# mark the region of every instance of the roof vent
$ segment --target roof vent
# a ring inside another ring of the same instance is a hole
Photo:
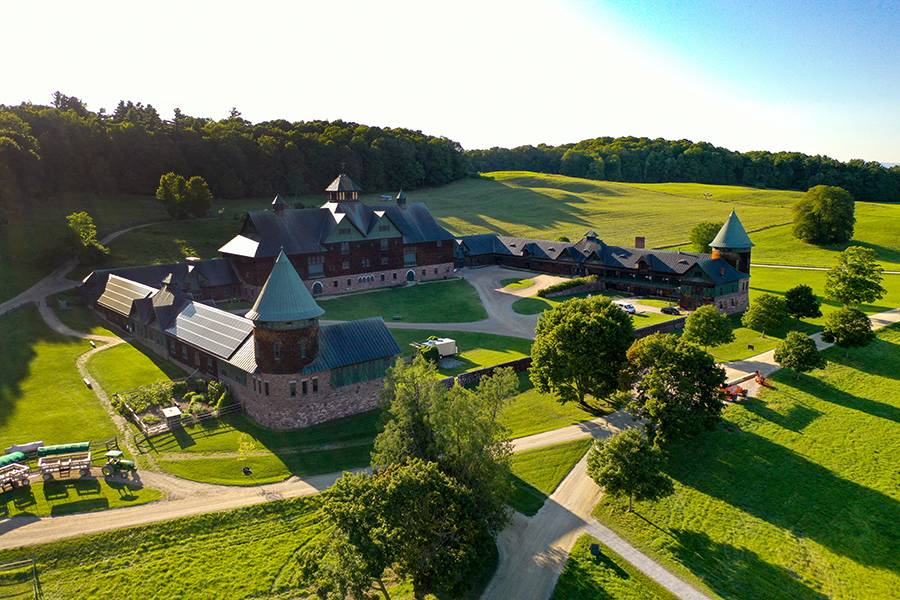
[[[679,259],[678,262],[680,264],[687,265],[688,263],[689,262],[685,259]]]

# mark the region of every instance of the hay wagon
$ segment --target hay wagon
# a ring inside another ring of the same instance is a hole
[[[30,481],[29,477],[31,472],[30,467],[23,463],[27,457],[22,451],[17,451],[0,456],[0,491],[7,489],[15,489],[30,485]]]
[[[42,477],[46,480],[52,479],[55,475],[61,478],[71,477],[72,472],[77,472],[81,476],[90,476],[91,462],[90,441],[78,443],[38,447],[38,464]]]

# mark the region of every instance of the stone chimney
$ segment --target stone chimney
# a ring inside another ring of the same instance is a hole
[[[645,247],[645,237],[643,236],[636,236],[635,239],[634,243],[634,247],[638,249],[644,249]]]

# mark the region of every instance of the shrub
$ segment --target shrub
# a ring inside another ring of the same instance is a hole
[[[425,360],[431,363],[436,364],[440,361],[440,354],[436,346],[427,346],[420,349],[420,353]]]
[[[182,398],[188,391],[188,384],[185,380],[181,380],[173,382],[172,387],[172,393],[175,397]]]
[[[591,283],[596,282],[598,278],[594,275],[591,275],[583,277],[569,279],[547,287],[537,292],[537,295],[541,297],[547,297],[548,295],[575,288]]]
[[[144,416],[141,418],[142,422],[148,425],[154,425],[160,423],[161,419],[155,415],[150,414]]]

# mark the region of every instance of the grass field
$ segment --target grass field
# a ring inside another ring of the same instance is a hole
[[[383,317],[386,321],[421,322],[468,322],[477,321],[487,318],[487,314],[480,301],[475,290],[468,281],[461,279],[430,282],[407,287],[393,288],[338,297],[317,299],[321,307],[326,311],[323,318],[331,320],[351,320],[377,316]]]
[[[108,349],[93,355],[87,364],[88,371],[108,395],[132,390],[150,384],[182,377],[187,374],[175,365],[159,357],[150,350],[146,350],[129,342]]]
[[[767,332],[764,338],[761,333],[740,326],[740,317],[735,315],[732,319],[736,341],[709,349],[718,361],[740,360],[773,349],[790,330],[797,330],[806,333],[813,333],[821,328],[828,314],[841,308],[836,302],[824,298],[824,291],[826,272],[755,267],[752,271],[750,283],[750,299],[752,304],[753,299],[764,293],[782,295],[793,286],[800,284],[809,285],[822,300],[823,317],[798,320],[792,318],[778,331]],[[859,307],[869,315],[900,307],[900,275],[886,275],[883,284],[889,293],[875,304]]]
[[[73,291],[61,293],[48,298],[48,305],[63,323],[76,331],[97,335],[114,336],[118,335],[110,329],[108,324],[104,323],[95,312],[83,304],[79,295]],[[61,307],[61,302],[65,304],[65,308]]]
[[[0,370],[0,448],[19,443],[41,440],[48,444],[107,439],[116,435],[116,429],[100,402],[84,384],[75,366],[76,359],[91,348],[85,342],[59,336],[46,327],[35,308],[25,307],[0,317],[0,339],[2,343],[0,362],[4,366]]]
[[[516,290],[525,289],[534,285],[534,280],[527,278],[509,278],[501,280],[501,286],[507,289]]]
[[[591,439],[583,439],[514,454],[512,458],[511,468],[513,476],[514,489],[510,502],[511,506],[526,516],[531,516],[537,513],[547,499],[590,447]]]
[[[302,499],[282,502],[272,502],[233,511],[214,513],[71,539],[16,551],[0,551],[0,562],[33,555],[37,561],[39,578],[45,598],[154,597],[181,598],[227,598],[272,597],[297,591],[298,575],[295,557],[310,542],[323,533],[317,500]]]
[[[538,314],[555,307],[561,304],[572,297],[564,296],[565,297],[550,298],[530,297],[517,300],[511,305],[514,312],[527,315]],[[639,312],[631,316],[636,329],[671,320],[680,317],[654,312]],[[647,300],[648,306],[652,302],[661,303],[661,306],[668,306],[670,303],[658,300]],[[583,297],[581,294],[574,297]]]
[[[429,336],[448,337],[456,340],[459,353],[455,358],[463,364],[453,368],[439,369],[440,375],[447,377],[468,371],[499,364],[525,357],[530,354],[531,340],[520,338],[481,333],[444,330],[392,329],[391,332],[401,349],[401,356],[410,359],[415,351],[409,344],[414,341],[425,341]]]
[[[500,417],[501,422],[509,429],[511,438],[517,438],[544,432],[587,421],[613,411],[610,407],[598,405],[594,410],[588,411],[574,403],[560,404],[551,394],[543,394],[534,389],[528,380],[527,373],[520,373],[520,393],[509,400],[502,410]]]
[[[627,501],[604,498],[595,511],[598,517],[673,569],[691,574],[719,596],[734,598],[894,598],[900,582],[900,555],[896,552],[900,525],[900,489],[897,484],[900,450],[900,401],[896,392],[900,365],[900,327],[881,330],[872,346],[847,352],[836,348],[826,351],[829,367],[797,379],[785,370],[774,374],[775,389],[765,391],[761,399],[726,408],[724,423],[718,429],[671,447],[667,471],[676,482],[676,494],[657,503],[636,502],[636,515],[626,514]]]
[[[379,412],[373,411],[300,430],[276,432],[259,426],[243,415],[235,415],[153,438],[140,448],[146,453],[150,453],[166,471],[191,480],[228,485],[251,485],[281,481],[292,475],[307,476],[368,465],[372,443],[378,430]],[[251,467],[253,476],[242,474],[243,466]]]
[[[2,208],[4,224],[0,229],[0,302],[18,294],[52,271],[68,257],[66,251],[59,249],[67,233],[66,215],[78,211],[87,211],[94,217],[99,237],[126,226],[165,219],[165,213],[152,197],[121,195],[99,196],[88,194],[66,194],[60,196],[45,198],[35,198],[19,202],[10,202]]]
[[[0,519],[19,515],[45,517],[126,507],[158,500],[163,496],[158,490],[114,482],[108,482],[100,477],[96,479],[77,479],[43,482],[33,482],[30,487],[0,493]]]
[[[643,574],[620,556],[594,538],[584,534],[578,540],[573,548],[557,583],[552,600],[675,600],[676,597]],[[591,554],[590,547],[594,543],[600,547],[600,555],[596,557]]]

